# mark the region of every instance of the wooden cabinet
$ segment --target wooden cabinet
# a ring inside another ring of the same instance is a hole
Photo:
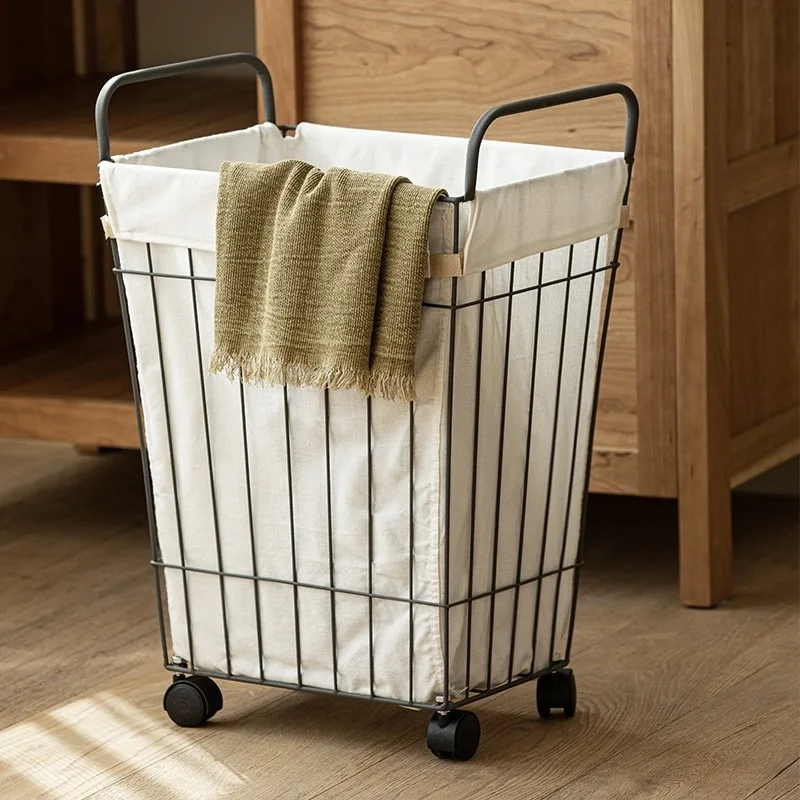
[[[688,605],[711,606],[730,592],[730,488],[798,452],[799,119],[800,0],[520,0],[428,2],[419,0],[253,0],[256,48],[273,73],[279,119],[466,136],[481,111],[503,101],[613,79],[631,83],[640,97],[642,121],[632,197],[632,225],[626,236],[610,329],[596,435],[591,487],[596,491],[679,497],[681,527],[681,595]],[[32,0],[0,9],[0,33],[14,45],[0,52],[0,389],[0,436],[36,437],[77,443],[136,447],[129,383],[105,249],[99,236],[92,102],[102,74],[134,66],[136,44],[131,0],[77,0],[71,5]],[[126,89],[114,102],[111,122],[115,151],[121,152],[247,125],[256,119],[253,83],[207,78]],[[612,99],[501,121],[490,132],[494,138],[621,150],[624,110]]]
[[[731,587],[730,488],[798,453],[798,279],[800,275],[799,139],[800,24],[798,0],[573,0],[566,4],[529,0],[454,0],[434,7],[422,0],[401,0],[388,6],[380,0],[274,0],[262,3],[264,19],[284,19],[285,28],[260,41],[267,62],[296,65],[282,76],[291,116],[336,124],[465,135],[482,110],[496,103],[593,82],[620,80],[632,83],[642,104],[642,126],[633,183],[631,230],[626,234],[621,275],[614,303],[597,424],[591,485],[593,490],[679,498],[681,538],[681,596],[688,605],[709,606],[729,595]],[[623,116],[612,100],[499,123],[491,136],[555,144],[621,149]]]

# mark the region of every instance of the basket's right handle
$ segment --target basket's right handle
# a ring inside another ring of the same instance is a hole
[[[99,154],[101,162],[111,160],[108,114],[109,105],[113,95],[121,86],[178,76],[211,68],[219,68],[245,64],[252,67],[258,76],[260,83],[266,120],[275,123],[275,109],[272,83],[270,74],[265,64],[257,56],[247,53],[233,53],[196,59],[170,64],[136,70],[120,74],[107,81],[99,93],[95,108],[95,117]]]
[[[627,85],[619,83],[606,83],[507,103],[487,110],[476,122],[468,140],[465,177],[464,200],[474,200],[476,189],[480,146],[489,127],[498,118],[565,105],[611,95],[620,95],[625,101],[627,108],[627,122],[625,138],[624,157],[630,169],[633,163],[639,122],[639,105],[635,93]],[[627,188],[624,203],[627,203]]]

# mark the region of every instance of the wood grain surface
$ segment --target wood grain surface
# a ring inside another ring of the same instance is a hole
[[[673,54],[675,141],[674,148],[676,335],[678,454],[678,495],[680,499],[680,575],[682,600],[688,605],[710,607],[729,596],[732,590],[730,515],[730,333],[728,247],[724,197],[724,178],[727,165],[725,103],[727,84],[726,57],[726,0],[674,0],[673,5]]]
[[[80,284],[80,251],[77,225],[78,193],[73,187],[34,186],[15,182],[0,182],[0,361],[19,347],[61,326],[68,327],[81,317],[82,303]],[[72,72],[73,64],[69,3],[54,4],[40,0],[0,4],[0,130],[4,119],[2,105],[5,98],[16,93],[33,91],[46,82],[59,81]],[[4,153],[0,144],[0,176]],[[39,108],[39,117],[47,114],[47,108]]]
[[[730,306],[731,431],[735,435],[789,409],[797,410],[800,403],[798,336],[800,317],[800,233],[800,190],[796,189],[770,197],[729,215],[728,231]]]
[[[272,79],[277,119],[278,124],[294,125],[303,120],[303,67],[301,57],[301,0],[255,0],[255,22],[257,54],[268,67]],[[259,119],[263,110],[259,106]]]
[[[773,0],[775,13],[774,18],[775,68],[775,131],[777,144],[800,135],[800,0]]]
[[[790,800],[800,789],[796,727],[798,700],[793,674],[797,662],[798,510],[795,501],[745,496],[736,505],[738,595],[715,612],[682,609],[674,593],[674,502],[594,497],[589,507],[589,540],[578,615],[573,663],[579,686],[579,712],[573,720],[538,721],[530,684],[478,704],[484,735],[477,757],[469,764],[438,762],[423,744],[427,715],[360,701],[305,695],[259,687],[224,684],[225,708],[207,727],[188,731],[172,726],[159,705],[169,678],[160,666],[154,596],[138,455],[123,452],[86,460],[68,448],[8,443],[0,445],[0,656],[0,778],[3,800],[274,800],[331,800],[504,798],[508,800],[689,800]]]
[[[638,426],[639,473],[637,487],[639,494],[655,496],[676,496],[677,480],[675,300],[674,190],[673,181],[673,94],[672,13],[670,3],[659,0],[638,0],[632,4],[634,71],[634,85],[639,91],[641,114],[631,201],[636,218],[637,234],[634,253],[636,311],[635,328],[631,333],[636,345],[635,391]]]
[[[44,82],[72,74],[73,66],[72,40],[70,35],[71,25],[71,3],[53,3],[48,0],[27,0],[23,3],[0,3],[0,97],[11,91],[40,85]]]
[[[66,330],[82,321],[82,308],[77,193],[76,187],[36,185],[14,182],[0,182],[0,363],[15,354],[19,348],[59,328]]]
[[[727,94],[727,151],[730,160],[767,148],[775,142],[776,100],[775,83],[776,61],[775,39],[777,10],[787,0],[728,0],[726,17],[729,42],[727,60],[728,83]]]
[[[12,95],[0,104],[0,179],[8,179],[94,185],[97,181],[97,145],[92,108],[103,79],[88,77],[59,82],[38,90]],[[256,122],[256,97],[253,81],[224,78],[176,78],[168,81],[124,87],[112,102],[109,116],[112,147],[112,153],[128,153],[155,146],[246,127]]]
[[[732,475],[732,485],[737,486],[795,457],[800,454],[800,418],[796,407],[790,407],[779,414],[772,416],[734,436],[731,443]]]
[[[730,407],[733,482],[737,483],[797,453],[800,447],[797,430],[800,402],[798,383],[800,336],[800,154],[800,0],[736,0],[727,5],[727,100],[728,142],[725,201],[729,279]]]
[[[402,0],[388,4],[378,0],[302,0],[302,46],[304,69],[304,116],[311,121],[338,125],[465,136],[484,109],[507,101],[607,80],[632,80],[631,0],[573,0],[557,4],[540,0],[500,0],[491,4],[470,0],[433,6],[424,0]],[[616,98],[504,121],[492,128],[492,137],[620,150],[625,114]]]
[[[795,138],[743,157],[732,162],[728,165],[726,177],[726,199],[728,212],[734,212],[776,195],[797,188],[800,183],[800,142]],[[798,111],[800,116],[800,105]]]
[[[638,229],[635,222],[625,231],[620,256],[620,266],[616,278],[604,360],[595,437],[595,449],[636,453],[638,442],[636,380],[636,286],[634,279],[634,253]]]
[[[59,335],[0,367],[0,437],[40,439],[86,445],[138,448],[138,439],[127,360],[121,326],[117,324],[88,325],[71,336]]]

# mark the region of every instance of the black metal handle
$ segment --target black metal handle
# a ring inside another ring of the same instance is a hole
[[[244,64],[253,68],[257,74],[260,82],[266,120],[275,123],[275,109],[272,83],[270,74],[265,64],[257,57],[248,53],[233,53],[191,60],[127,72],[116,76],[107,81],[99,93],[95,108],[95,117],[99,154],[101,162],[111,160],[108,115],[109,104],[116,90],[122,86],[164,78],[174,77],[210,68],[219,68]]]
[[[639,105],[635,94],[627,85],[619,83],[607,83],[598,85],[511,102],[487,110],[476,122],[468,140],[466,160],[464,199],[469,201],[474,199],[477,181],[478,164],[481,143],[490,125],[499,118],[588,100],[606,96],[619,95],[624,99],[627,107],[627,122],[625,140],[624,157],[629,166],[633,164],[639,120]],[[627,203],[627,189],[625,201]]]

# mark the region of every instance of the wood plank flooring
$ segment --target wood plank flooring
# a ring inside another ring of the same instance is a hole
[[[138,453],[79,456],[68,448],[0,441],[0,799],[5,800],[274,800],[470,799],[551,800],[800,800],[798,589],[798,505],[794,500],[755,496],[737,498],[735,505],[737,594],[733,600],[713,611],[685,610],[677,602],[676,509],[672,502],[593,496],[573,662],[579,688],[579,712],[573,720],[537,720],[532,684],[477,704],[484,736],[476,759],[466,764],[438,762],[424,748],[425,714],[359,701],[224,684],[225,708],[206,728],[186,731],[172,726],[159,706],[168,679],[161,666]]]

